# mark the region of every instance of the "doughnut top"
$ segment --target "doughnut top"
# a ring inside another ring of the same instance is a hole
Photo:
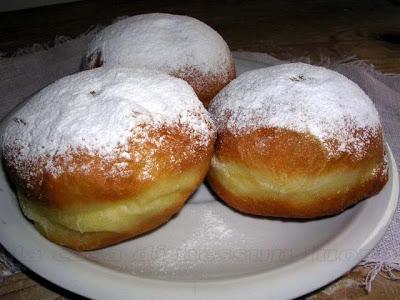
[[[312,135],[322,142],[330,155],[346,152],[362,152],[370,136],[376,134],[381,128],[378,113],[371,100],[356,84],[337,72],[324,68],[301,63],[290,63],[256,70],[244,73],[223,89],[212,101],[209,108],[219,131],[225,129],[236,135],[249,133],[260,128],[282,128]]]
[[[230,52],[228,46],[220,35],[210,27],[199,20],[186,16],[157,13],[133,16],[119,21],[107,27],[97,34],[88,47],[88,56],[94,53],[101,52],[101,59],[104,65],[115,65],[144,67],[159,70],[170,74],[195,68],[199,72],[212,75],[221,74],[225,76],[230,69]]]
[[[46,87],[31,98],[19,109],[9,117],[3,132],[3,147],[17,149],[14,163],[30,161],[45,157],[49,158],[46,169],[56,176],[58,171],[50,164],[53,156],[83,150],[95,155],[99,154],[103,159],[129,156],[124,147],[129,142],[144,143],[149,141],[148,128],[157,129],[166,126],[175,126],[186,133],[197,146],[206,147],[215,133],[211,119],[189,84],[182,80],[156,71],[140,69],[100,67],[96,69],[82,72],[63,78]],[[163,141],[150,141],[158,145]]]

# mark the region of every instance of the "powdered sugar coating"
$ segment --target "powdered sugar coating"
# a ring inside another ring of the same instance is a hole
[[[292,63],[246,72],[233,81],[218,94],[210,104],[209,109],[216,123],[218,130],[226,129],[235,134],[244,134],[260,128],[282,128],[313,135],[325,145],[329,155],[333,156],[345,152],[361,152],[369,142],[369,137],[376,134],[381,128],[378,113],[369,97],[354,83],[341,74],[324,68],[301,63]],[[330,141],[335,140],[334,146]]]
[[[45,169],[56,177],[59,171],[52,163],[51,158],[57,155],[65,155],[68,160],[68,153],[84,150],[92,154],[99,154],[105,159],[121,158],[125,161],[131,159],[138,161],[144,158],[126,152],[128,142],[144,143],[149,141],[148,128],[156,129],[165,126],[177,126],[191,137],[197,145],[206,147],[214,133],[214,128],[208,114],[190,86],[184,81],[156,71],[140,69],[104,67],[82,72],[60,79],[42,90],[30,99],[10,117],[3,134],[3,146],[18,150],[12,159],[17,169],[26,163],[44,157],[49,158]],[[127,165],[122,161],[114,165],[111,172],[123,173]],[[151,142],[162,147],[162,138]],[[91,170],[89,164],[86,169]]]
[[[189,71],[194,69],[205,74],[227,76],[231,66],[231,56],[228,46],[221,36],[209,26],[198,20],[187,16],[154,13],[134,16],[119,21],[107,27],[97,34],[88,47],[87,56],[96,53],[101,53],[101,59],[104,65],[116,65],[142,67],[160,70],[169,74],[174,74],[179,71]]]

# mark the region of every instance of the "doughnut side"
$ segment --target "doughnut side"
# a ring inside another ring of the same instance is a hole
[[[234,63],[231,57],[229,69],[225,72],[221,72],[221,74],[205,74],[195,69],[187,69],[175,72],[170,73],[170,75],[183,79],[191,85],[199,99],[201,100],[205,107],[207,107],[211,101],[218,93],[221,90],[231,81],[236,78],[236,73]]]
[[[181,209],[187,199],[201,183],[205,176],[207,169],[207,163],[195,168],[182,172],[182,174],[160,179],[150,185],[147,189],[132,197],[111,204],[99,205],[94,205],[84,210],[70,209],[58,210],[49,208],[38,203],[27,199],[22,193],[18,193],[19,202],[23,212],[33,222],[40,233],[53,242],[80,251],[100,248],[120,242],[151,230],[165,223]]]
[[[363,199],[379,192],[388,180],[381,130],[369,135],[368,142],[361,152],[355,144],[351,152],[338,152],[332,155],[322,143],[313,136],[284,129],[264,128],[238,136],[226,130],[221,131],[216,145],[216,149],[208,176],[209,183],[219,196],[232,207],[242,212],[256,215],[295,218],[310,218],[336,214]],[[331,140],[330,150],[335,146],[335,141]],[[355,131],[355,134],[365,135],[365,132]]]
[[[112,159],[83,151],[71,153],[66,156],[52,157],[52,164],[58,171],[56,175],[48,171],[49,158],[43,158],[28,162],[15,161],[19,150],[6,146],[3,151],[7,170],[11,180],[15,183],[21,208],[26,216],[33,221],[40,232],[49,239],[59,244],[78,250],[89,250],[104,247],[135,236],[159,226],[180,210],[186,200],[202,182],[208,169],[213,151],[214,137],[205,145],[197,141],[198,137],[189,135],[180,127],[164,127],[159,129],[149,130],[146,142],[130,141],[121,155],[117,155]],[[119,149],[115,149],[115,153],[120,153]],[[162,145],[155,143],[162,140]]]

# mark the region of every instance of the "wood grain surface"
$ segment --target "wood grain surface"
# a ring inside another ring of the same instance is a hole
[[[19,48],[31,46],[35,43],[53,43],[55,36],[64,36],[75,37],[98,24],[105,25],[110,24],[116,17],[156,11],[190,15],[205,22],[217,30],[227,41],[233,50],[242,49],[269,53],[283,59],[301,56],[310,56],[315,63],[323,59],[344,59],[350,57],[367,60],[385,73],[400,73],[400,0],[385,1],[381,0],[362,1],[352,0],[250,1],[233,0],[225,1],[176,1],[168,0],[146,1],[142,0],[128,1],[99,1],[85,1],[12,12],[0,13],[0,52],[11,54]]]
[[[75,37],[98,24],[105,25],[110,24],[117,16],[131,15],[148,12],[165,12],[190,15],[204,21],[218,31],[226,40],[233,50],[239,49],[252,51],[267,52],[281,59],[289,59],[301,56],[310,57],[312,62],[317,63],[323,60],[363,59],[369,62],[384,73],[400,73],[400,0],[385,1],[381,0],[361,1],[354,0],[250,1],[233,0],[223,1],[148,1],[140,0],[130,1],[92,0],[13,12],[0,13],[0,52],[7,56],[15,54],[18,48],[30,47],[36,43],[47,43],[50,47],[57,36]],[[301,298],[312,299],[400,299],[400,281],[392,281],[379,275],[374,282],[372,291],[369,295],[360,284],[369,269],[358,267],[330,285]],[[69,299],[77,296],[54,285],[27,270],[23,272],[9,277],[0,281],[0,299]]]

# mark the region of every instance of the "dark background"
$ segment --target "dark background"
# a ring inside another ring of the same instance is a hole
[[[280,58],[307,56],[311,57],[313,62],[319,62],[321,58],[340,59],[352,57],[369,61],[382,71],[392,73],[400,73],[400,0],[374,0],[366,1],[356,0],[248,1],[233,0],[217,1],[165,1],[89,0],[11,12],[0,13],[0,51],[10,56],[17,48],[28,47],[35,43],[45,43],[52,44],[56,36],[75,37],[98,24],[105,25],[110,24],[116,17],[151,12],[164,12],[189,15],[204,21],[219,32],[226,40],[233,50],[243,49],[254,51],[268,52]]]

